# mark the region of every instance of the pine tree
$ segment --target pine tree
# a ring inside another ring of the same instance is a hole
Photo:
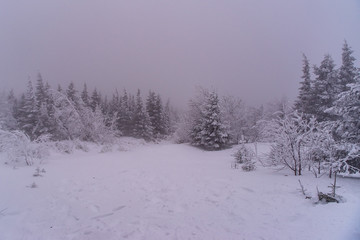
[[[35,95],[33,89],[32,82],[29,80],[26,92],[22,100],[21,107],[19,110],[18,116],[18,120],[20,129],[24,131],[32,140],[36,137],[34,133],[34,130],[37,124],[37,117],[38,113],[37,111]]]
[[[153,134],[155,138],[160,137],[160,136],[165,134],[164,128],[163,117],[163,108],[161,99],[160,95],[156,95],[155,92],[150,91],[147,100],[146,105],[146,109],[150,119],[152,128],[153,128]]]
[[[220,108],[218,96],[215,92],[211,92],[206,100],[201,112],[201,119],[199,119],[194,127],[192,136],[194,145],[200,146],[206,149],[211,150],[216,150],[224,148],[228,142],[228,134],[226,129],[222,122],[220,114]]]
[[[333,121],[333,131],[335,138],[337,142],[338,149],[342,152],[339,157],[343,162],[343,163],[350,172],[360,172],[360,79],[357,79],[355,83],[347,85],[350,89],[339,94],[338,99],[334,102],[334,106],[327,110],[334,114],[338,117],[337,121]]]
[[[136,107],[133,120],[134,124],[133,135],[136,137],[142,138],[148,141],[152,139],[152,132],[151,123],[148,115],[143,106],[142,98],[141,97],[140,90],[138,90],[136,100]]]
[[[309,116],[315,113],[315,110],[313,109],[314,99],[313,90],[311,85],[312,79],[311,81],[310,67],[309,62],[306,56],[306,55],[303,54],[303,75],[300,77],[304,80],[302,80],[301,85],[299,89],[299,93],[297,101],[295,103],[295,109]]]
[[[76,92],[74,84],[75,83],[71,82],[68,87],[66,91],[67,98],[71,101],[76,105],[79,103],[77,95],[77,90]]]
[[[356,68],[354,63],[356,59],[355,58],[352,54],[353,54],[353,50],[349,47],[346,41],[345,40],[342,50],[342,64],[339,70],[339,76],[338,76],[340,83],[340,88],[341,86],[340,92],[346,91],[350,89],[350,88],[346,85],[355,83],[356,81],[359,77],[359,70]]]
[[[333,117],[330,114],[325,112],[325,110],[332,106],[337,94],[339,93],[339,85],[337,77],[337,73],[335,69],[335,65],[333,60],[330,55],[325,55],[325,56],[319,67],[314,66],[314,72],[316,76],[314,83],[314,103],[312,104],[314,108],[316,120],[321,121],[329,120]]]
[[[115,94],[113,94],[111,101],[109,103],[109,110],[108,110],[110,115],[113,116],[116,114],[118,114],[120,108],[121,100],[120,102],[120,97],[118,91],[116,90]]]
[[[118,128],[121,132],[121,134],[125,136],[129,136],[132,134],[131,131],[130,124],[131,126],[131,120],[129,108],[129,100],[128,95],[126,90],[125,89],[123,95],[121,98],[119,104],[120,105],[119,108],[118,124]]]
[[[48,83],[44,84],[43,79],[40,73],[39,72],[36,87],[35,95],[36,99],[36,110],[38,114],[37,115],[37,123],[34,129],[34,135],[37,137],[43,134],[51,134],[54,127],[53,124],[52,113],[53,115],[53,108],[52,104],[53,104],[51,97],[50,91],[50,87]]]
[[[165,135],[169,135],[173,132],[171,120],[171,116],[170,101],[168,100],[164,108],[163,115],[163,127],[164,133]]]
[[[35,94],[38,111],[40,109],[42,104],[45,103],[46,103],[47,95],[46,97],[45,86],[43,80],[43,79],[40,73],[38,73],[38,77],[36,87]]]
[[[18,102],[14,94],[13,90],[11,90],[7,98],[8,107],[9,107],[8,119],[10,119],[10,121],[8,124],[8,129],[11,130],[16,130],[18,127],[18,123],[16,119],[18,107]]]
[[[16,121],[13,115],[13,108],[14,110],[16,100],[12,91],[11,90],[8,96],[6,96],[5,92],[1,92],[0,95],[0,129],[7,130],[15,130],[17,126]]]
[[[96,87],[93,92],[91,97],[90,106],[93,111],[95,111],[96,107],[101,104],[101,97],[97,90],[96,91]]]
[[[63,90],[60,84],[58,84],[57,88],[57,92],[60,92],[60,94]]]
[[[82,92],[81,94],[81,98],[83,102],[85,105],[85,106],[89,106],[90,104],[88,92],[86,83],[84,83],[84,87]]]

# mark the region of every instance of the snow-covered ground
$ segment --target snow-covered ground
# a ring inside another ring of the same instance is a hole
[[[12,168],[8,165],[0,164],[0,240],[28,239],[41,240],[74,239],[78,240],[152,239],[156,240],[167,239],[290,239],[360,239],[360,183],[359,179],[339,178],[338,183],[341,187],[337,192],[345,198],[345,203],[315,204],[300,193],[298,179],[301,180],[308,193],[315,197],[317,185],[321,191],[328,192],[327,186],[333,181],[324,176],[319,180],[310,175],[295,177],[288,170],[277,171],[259,166],[256,171],[248,172],[231,168],[232,154],[236,149],[213,152],[207,152],[184,144],[178,145],[169,143],[151,144],[139,144],[134,140],[126,140],[121,141],[121,147],[113,147],[112,151],[101,153],[99,147],[91,147],[89,152],[76,151],[72,154],[53,154],[39,166],[46,171],[39,177],[33,177],[37,166]],[[259,152],[265,152],[268,146],[259,144]],[[30,188],[35,181],[37,188]]]

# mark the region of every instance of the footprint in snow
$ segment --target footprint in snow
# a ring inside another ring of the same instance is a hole
[[[244,187],[242,187],[242,189],[248,192],[254,192],[254,190]]]
[[[117,207],[112,210],[114,212],[118,211],[126,207],[124,206],[126,205],[122,205],[122,206]]]

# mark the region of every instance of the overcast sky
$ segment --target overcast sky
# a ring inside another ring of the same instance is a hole
[[[125,88],[134,93],[137,88],[141,88],[146,93],[150,89],[158,92],[177,105],[184,106],[194,93],[195,86],[214,87],[220,94],[230,94],[238,96],[249,103],[258,104],[285,95],[292,99],[297,95],[301,73],[302,52],[307,55],[312,64],[319,64],[325,53],[330,53],[339,65],[341,60],[341,49],[345,38],[355,52],[358,67],[360,56],[360,0],[329,1],[303,0],[292,1],[286,0],[183,0],[179,1],[171,0],[35,0],[0,0],[0,74],[1,88],[6,89],[14,88],[24,90],[29,76],[35,83],[38,70],[54,89],[59,82],[64,88],[73,80],[78,90],[82,90],[85,81],[92,92],[95,86],[104,93],[111,94],[115,88],[121,90]]]

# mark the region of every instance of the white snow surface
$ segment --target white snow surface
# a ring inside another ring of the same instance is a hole
[[[4,164],[0,164],[0,240],[32,240],[64,239],[68,240],[169,239],[214,239],[218,240],[239,239],[360,239],[360,179],[339,178],[338,183],[341,187],[337,192],[345,198],[344,203],[314,204],[314,200],[307,200],[299,190],[299,178],[310,195],[316,198],[316,186],[323,192],[330,191],[327,187],[333,181],[325,176],[317,180],[311,174],[295,178],[289,170],[278,171],[272,168],[264,168],[258,163],[256,171],[250,172],[230,168],[236,147],[221,151],[208,152],[183,144],[175,144],[164,142],[157,144],[146,144],[142,141],[126,139],[119,141],[120,147],[115,146],[102,153],[101,148],[95,145],[91,146],[89,152],[76,151],[71,154],[54,153],[39,165],[15,168]],[[39,177],[34,177],[36,166],[47,171]],[[268,150],[268,144],[258,144],[258,152],[263,153]],[[35,182],[37,187],[29,187]]]

